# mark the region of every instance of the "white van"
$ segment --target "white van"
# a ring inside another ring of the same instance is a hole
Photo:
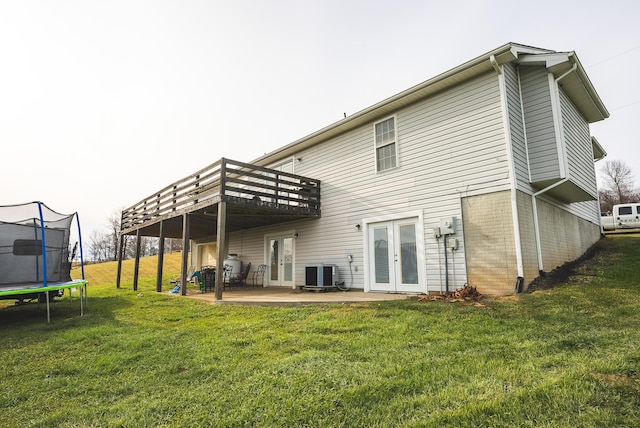
[[[603,230],[607,231],[625,229],[640,229],[640,202],[633,203],[614,205],[612,213],[607,213],[601,217],[601,222]]]

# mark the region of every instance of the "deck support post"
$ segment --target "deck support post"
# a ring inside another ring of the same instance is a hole
[[[123,253],[125,235],[121,235],[120,238],[120,246],[118,250],[117,276],[116,281],[116,286],[119,290],[120,286],[121,278],[122,267]]]
[[[226,246],[226,201],[220,201],[218,205],[217,228],[217,257],[215,279],[215,300],[222,300],[223,289],[224,287],[224,265]]]
[[[163,263],[164,259],[164,250],[165,228],[165,222],[163,219],[160,223],[160,229],[158,245],[158,259],[156,285],[156,292],[162,292]]]
[[[181,295],[185,296],[187,293],[187,284],[188,262],[189,249],[190,221],[189,215],[186,212],[183,216],[183,235],[182,252],[181,275],[180,283],[181,285]]]
[[[138,287],[139,269],[140,262],[141,240],[140,229],[137,229],[136,234],[136,240],[135,261],[134,268],[133,287],[133,291],[137,291]]]

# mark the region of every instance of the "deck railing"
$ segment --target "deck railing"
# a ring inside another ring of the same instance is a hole
[[[189,176],[175,182],[126,209],[122,211],[121,230],[126,231],[138,228],[157,221],[214,204],[223,200],[230,203],[259,205],[260,206],[311,214],[320,214],[320,181],[298,175],[223,158]]]

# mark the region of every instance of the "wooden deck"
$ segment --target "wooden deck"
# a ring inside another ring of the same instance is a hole
[[[320,181],[310,178],[223,158],[218,161],[192,174],[165,187],[128,208],[122,212],[121,235],[164,236],[170,238],[182,238],[183,220],[185,214],[189,215],[189,238],[196,239],[215,236],[218,211],[216,207],[220,202],[226,202],[227,230],[232,231],[305,218],[320,217]]]

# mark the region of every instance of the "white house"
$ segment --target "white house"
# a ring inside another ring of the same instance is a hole
[[[191,245],[191,263],[184,256],[183,278],[188,266],[221,265],[228,253],[235,253],[243,263],[266,264],[265,287],[294,287],[307,284],[311,266],[336,265],[340,281],[369,292],[436,293],[472,284],[482,293],[504,295],[524,290],[543,271],[549,271],[582,255],[600,236],[600,217],[594,162],[606,154],[589,130],[589,124],[610,116],[574,52],[559,52],[511,43],[502,46],[246,164],[223,159],[139,202],[123,212],[122,234],[181,237]]]

